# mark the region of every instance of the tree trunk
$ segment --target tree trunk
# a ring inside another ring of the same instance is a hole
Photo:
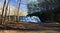
[[[18,4],[18,8],[17,15],[17,22],[19,22],[19,12],[21,1],[21,0],[20,1]]]
[[[8,1],[8,2],[6,6],[5,13],[3,24],[5,21],[7,16],[7,12],[9,3],[9,0]]]
[[[10,4],[9,6],[9,12],[8,17],[8,21],[10,21]]]
[[[4,10],[6,4],[6,0],[5,0],[3,6],[1,18],[1,20],[0,24],[4,23],[3,22],[3,18]]]

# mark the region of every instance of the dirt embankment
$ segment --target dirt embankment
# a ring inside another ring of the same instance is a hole
[[[60,33],[59,31],[48,30],[40,31],[27,31],[15,30],[0,30],[0,33]]]

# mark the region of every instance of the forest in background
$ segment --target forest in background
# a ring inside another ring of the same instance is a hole
[[[50,22],[55,21],[56,22],[60,22],[60,0],[48,0],[50,1],[46,0],[45,1],[45,2],[40,3],[32,5],[36,7],[35,8],[30,7],[28,3],[28,9],[30,13],[32,8],[34,12],[35,11],[34,9],[36,8],[39,9],[37,7],[40,7],[45,8],[39,11],[40,12],[35,12],[29,14],[26,16],[38,16],[42,22]],[[30,2],[30,4],[31,4],[31,3]],[[37,5],[38,5],[39,6],[37,6]],[[50,8],[49,9],[49,7],[50,7]]]

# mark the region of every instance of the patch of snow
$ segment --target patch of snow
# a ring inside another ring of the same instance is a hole
[[[25,16],[23,17],[22,18],[21,16],[20,21],[27,22],[34,22],[37,23],[42,21],[38,18],[40,17],[34,16],[30,16],[32,17],[28,16],[27,17]]]

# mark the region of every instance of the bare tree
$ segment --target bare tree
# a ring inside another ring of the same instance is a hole
[[[17,22],[19,22],[19,12],[20,8],[21,0],[20,1],[18,4],[17,16]]]
[[[15,10],[14,13],[14,22],[18,21],[17,20],[17,16],[16,18],[17,13],[16,12],[17,11],[18,7],[18,0],[15,0],[16,4],[16,9],[15,8],[16,11]]]
[[[6,0],[5,0],[3,6],[1,18],[1,20],[0,24],[4,23],[3,22],[3,18],[4,10],[6,4]]]
[[[8,7],[10,0],[8,0],[5,11],[5,14],[3,24],[5,22],[7,13]]]
[[[10,19],[10,3],[8,9],[9,9],[8,18],[9,19],[8,22]]]

